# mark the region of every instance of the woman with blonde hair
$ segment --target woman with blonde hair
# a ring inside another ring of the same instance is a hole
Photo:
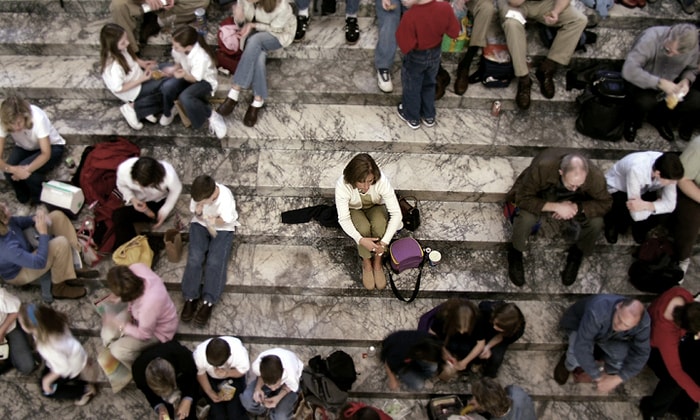
[[[64,151],[65,141],[53,126],[45,112],[40,108],[34,105],[30,105],[25,99],[15,95],[5,99],[0,106],[0,165],[17,198],[20,203],[38,203],[40,199],[42,184],[45,180],[46,174],[59,164]],[[7,136],[12,138],[14,145],[8,157],[3,159],[2,155],[5,148],[5,143]]]

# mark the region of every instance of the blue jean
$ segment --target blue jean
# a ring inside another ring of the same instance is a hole
[[[346,0],[346,15],[357,15],[359,8],[359,0]],[[295,0],[296,5],[299,10],[305,10],[309,8],[311,0]]]
[[[412,390],[421,390],[424,386],[425,381],[433,377],[437,374],[438,366],[437,362],[418,361],[414,361],[412,366],[406,367],[397,373],[399,380]]]
[[[206,228],[198,223],[191,223],[189,231],[189,237],[188,256],[182,282],[183,297],[187,300],[200,298],[200,284],[201,286],[201,296],[208,302],[216,304],[220,298],[226,283],[227,265],[230,256],[234,234],[234,231],[218,231],[216,236],[212,237]],[[202,276],[204,281],[202,286]]]
[[[51,150],[49,160],[42,166],[34,171],[27,179],[18,181],[12,180],[12,175],[8,173],[5,174],[6,179],[11,185],[19,202],[26,203],[30,200],[39,202],[43,183],[45,179],[45,175],[60,163],[64,150],[64,145],[51,145]],[[40,154],[40,150],[29,151],[15,145],[6,161],[7,164],[13,166],[17,165],[21,166],[28,165],[36,159]]]
[[[298,396],[298,392],[290,392],[280,400],[276,407],[269,409],[269,420],[291,420],[292,418],[294,406]],[[257,377],[249,383],[241,397],[241,401],[246,410],[250,413],[257,415],[264,415],[268,410],[265,406],[253,400],[257,378]],[[262,390],[269,396],[276,395],[276,392],[270,393],[268,387],[263,385]]]
[[[435,106],[436,77],[440,65],[441,53],[440,46],[429,50],[411,51],[403,57],[403,63],[401,71],[401,75],[403,88],[402,97],[402,101],[404,113],[407,119],[415,122],[421,118],[435,118],[436,113]]]
[[[208,380],[213,390],[218,390],[221,383],[231,380],[234,387],[236,387],[236,392],[233,399],[216,403],[210,400],[205,394],[205,398],[210,406],[210,409],[208,419],[213,420],[232,420],[245,419],[247,418],[246,411],[241,402],[241,397],[246,386],[245,377],[237,378],[215,379],[207,375]]]
[[[594,345],[601,349],[604,354],[605,371],[609,374],[615,374],[619,372],[623,365],[630,346],[628,343],[621,341],[612,341],[596,342]],[[574,352],[577,334],[576,330],[569,332],[569,338],[567,351],[567,355],[565,363],[567,370],[572,371],[581,365],[576,358]]]
[[[170,117],[170,111],[174,105],[174,101],[178,99],[195,129],[200,128],[210,116],[212,111],[209,104],[209,99],[212,93],[212,88],[209,82],[203,80],[195,83],[191,83],[184,79],[173,78],[166,79],[161,86],[161,90],[163,97],[163,115]]]
[[[266,62],[267,52],[276,50],[282,48],[282,46],[277,38],[269,32],[256,32],[248,37],[240,60],[232,79],[233,83],[245,89],[249,88],[252,83],[253,92],[254,96],[260,96],[263,100],[267,98],[268,94],[266,79]]]
[[[155,80],[153,79],[145,82],[141,85],[141,89],[137,97],[134,102],[134,109],[139,120],[141,120],[150,115],[156,115],[163,112],[163,97],[161,91],[161,86],[165,81],[166,79]]]
[[[391,70],[394,60],[397,48],[396,33],[401,17],[402,6],[399,0],[392,0],[392,4],[398,6],[393,10],[384,10],[381,0],[375,0],[375,8],[377,17],[378,29],[378,37],[375,52],[375,69],[386,69]]]
[[[29,342],[27,334],[22,330],[18,323],[14,330],[6,334],[6,339],[9,345],[9,355],[12,365],[22,374],[26,375],[32,372],[35,366],[35,360],[32,354],[32,348]]]

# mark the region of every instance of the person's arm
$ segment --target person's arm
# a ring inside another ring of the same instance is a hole
[[[206,372],[197,375],[197,380],[203,392],[214,402],[218,402],[222,401],[222,400],[218,393],[213,390],[209,381],[207,373]]]
[[[644,165],[628,165],[628,172],[625,179],[625,183],[628,201],[627,205],[631,218],[635,221],[645,220],[652,215],[655,209],[653,202],[645,201],[641,199],[642,191],[643,187],[647,184],[646,180],[650,178],[649,168]]]
[[[47,374],[42,377],[42,389],[45,394],[53,394],[52,384],[57,380],[62,377],[57,373],[52,370],[50,370]]]
[[[490,339],[486,344],[479,355],[479,358],[484,359],[489,359],[491,356],[491,349],[495,347],[503,341],[503,334],[499,333]]]
[[[669,328],[663,328],[654,330],[655,342],[659,343],[658,349],[662,357],[663,362],[667,370],[671,376],[682,389],[696,402],[700,401],[700,387],[696,383],[683,369],[678,350],[679,342],[677,332]]]
[[[683,177],[678,183],[678,188],[689,198],[693,200],[698,203],[700,203],[700,188],[693,180]]]
[[[650,351],[650,319],[648,313],[646,313],[636,328],[637,332],[629,343],[629,349],[625,358],[623,365],[618,374],[624,383],[625,382],[637,375],[645,365],[649,357]]]
[[[144,294],[138,299],[141,300],[141,308],[138,319],[135,319],[136,323],[131,322],[121,326],[124,334],[142,340],[146,340],[154,337],[158,319],[161,314],[160,308],[165,308],[168,300],[170,299],[164,288],[152,287],[144,290]],[[159,279],[151,281],[160,281]]]
[[[335,192],[335,202],[338,215],[338,222],[345,233],[349,236],[358,244],[363,237],[355,227],[351,220],[349,204],[350,202],[352,191],[341,179],[336,185]]]
[[[611,194],[607,191],[607,184],[603,172],[598,168],[591,165],[589,167],[589,172],[586,179],[585,186],[585,193],[591,198],[581,203],[583,213],[588,218],[602,217],[610,211],[613,202]]]
[[[254,23],[254,28],[258,31],[263,31],[277,34],[281,34],[285,32],[288,24],[294,15],[291,6],[286,2],[278,2],[275,10],[271,14],[271,19],[269,23],[264,23],[258,22]]]
[[[384,363],[385,370],[387,375],[389,389],[393,391],[396,391],[400,389],[400,384],[397,377],[396,376],[390,368],[387,363]]]
[[[654,214],[665,214],[673,212],[676,206],[677,200],[677,188],[676,184],[672,184],[666,186],[662,188],[661,193],[661,197],[652,203],[654,207]]]
[[[15,313],[11,313],[7,314],[5,319],[0,326],[0,343],[4,343],[6,340],[6,335],[7,331],[11,325],[15,322],[18,316],[18,312],[13,312]]]
[[[485,346],[485,340],[481,340],[477,341],[476,345],[472,349],[468,355],[463,359],[458,361],[455,367],[457,370],[462,371],[466,369],[470,363],[480,355]]]
[[[18,266],[33,269],[42,269],[46,267],[48,260],[50,236],[48,234],[48,229],[45,218],[36,218],[34,225],[39,235],[39,241],[38,248],[33,252],[27,251],[20,246],[18,242],[12,242],[2,250],[8,256],[7,260],[10,260]],[[31,220],[31,218],[27,218],[23,220]]]
[[[381,239],[381,243],[385,249],[388,245],[398,229],[402,228],[402,215],[401,210],[395,191],[391,186],[386,176],[382,176],[376,185],[377,190],[385,204],[389,217],[385,233]]]
[[[12,180],[24,180],[30,177],[34,171],[39,169],[47,162],[48,162],[51,156],[51,145],[48,137],[43,137],[38,139],[40,152],[34,160],[27,165],[6,165],[5,172],[12,173]]]
[[[587,309],[579,323],[574,351],[575,356],[581,367],[592,379],[597,380],[601,375],[596,363],[594,356],[594,347],[597,334],[605,328],[598,319],[594,316],[594,309]]]
[[[291,392],[290,388],[289,388],[286,384],[281,387],[280,391],[277,395],[265,399],[265,403],[264,405],[268,408],[275,408],[278,404],[285,396]]]
[[[131,177],[131,170],[137,158],[129,158],[118,166],[116,173],[116,186],[122,196],[124,203],[133,205],[132,200],[135,196],[134,191],[137,187]]]
[[[651,30],[647,29],[634,44],[627,56],[623,65],[622,74],[623,78],[629,82],[642,89],[659,89],[661,78],[644,70],[644,65],[654,59],[656,52],[657,38]]]
[[[154,228],[161,226],[176,204],[182,190],[182,184],[177,174],[172,166],[168,163],[162,162],[166,170],[166,176],[164,180],[165,186],[168,190],[168,195],[162,207],[158,212],[157,222],[154,226]]]

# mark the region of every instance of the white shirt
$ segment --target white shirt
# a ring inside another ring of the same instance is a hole
[[[627,155],[613,165],[605,174],[608,190],[611,194],[619,191],[627,193],[628,199],[639,198],[647,192],[661,190],[661,197],[654,202],[655,212],[646,211],[630,212],[633,220],[638,221],[645,220],[653,214],[671,213],[675,209],[676,201],[676,184],[662,186],[658,179],[653,178],[653,164],[662,154],[661,152],[647,151],[632,153]]]
[[[385,204],[389,215],[389,219],[385,233],[381,240],[384,244],[389,244],[397,230],[403,228],[401,210],[396,195],[388,179],[385,174],[381,171],[381,177],[375,184],[371,185],[366,194],[370,196],[374,204]],[[338,221],[345,232],[348,235],[358,244],[362,236],[352,222],[349,209],[362,209],[362,202],[360,192],[355,186],[345,183],[343,176],[341,175],[336,184],[335,193],[335,200],[338,216]]]
[[[177,174],[170,163],[163,161],[159,161],[163,166],[165,170],[165,177],[161,183],[157,188],[151,187],[144,187],[135,182],[131,176],[131,171],[135,162],[140,158],[134,157],[126,160],[119,165],[117,169],[117,187],[123,197],[124,202],[127,203],[133,198],[146,202],[157,202],[161,200],[166,199],[164,204],[158,212],[167,217],[174,207],[182,189],[182,185]]]
[[[243,374],[246,374],[250,368],[250,363],[248,353],[246,349],[238,338],[227,336],[218,337],[227,342],[229,346],[231,354],[223,366],[227,368],[234,368]],[[212,339],[207,339],[196,347],[193,354],[194,361],[197,368],[197,374],[201,375],[205,373],[211,377],[217,379],[224,379],[217,375],[215,370],[216,366],[212,366],[207,360],[206,355],[206,350],[207,346]]]
[[[16,313],[18,312],[21,305],[21,301],[15,296],[7,291],[5,287],[0,287],[0,325],[4,322],[9,314]],[[10,325],[6,331],[6,334],[14,330],[16,326],[16,321]]]
[[[44,111],[35,105],[30,105],[30,109],[32,114],[32,121],[33,125],[32,129],[25,129],[17,132],[7,133],[0,123],[0,138],[6,138],[9,134],[12,138],[16,146],[29,151],[40,150],[39,139],[48,137],[51,145],[64,145],[65,141],[53,126]]]
[[[235,200],[232,193],[229,188],[221,184],[215,183],[219,190],[219,195],[213,202],[203,206],[202,216],[198,216],[195,214],[197,202],[191,199],[190,204],[190,210],[194,215],[191,222],[200,224],[206,227],[211,226],[218,231],[235,231],[235,228],[241,224],[238,221],[238,214],[235,205]],[[222,225],[216,225],[215,220],[218,216],[226,223]]]
[[[213,96],[218,86],[217,70],[210,56],[198,43],[195,43],[191,51],[186,54],[178,52],[173,49],[171,53],[175,62],[180,65],[198,81],[206,80],[211,86],[212,90],[211,95]]]
[[[68,329],[61,335],[53,335],[49,337],[48,342],[44,343],[36,342],[36,349],[45,361],[50,370],[64,378],[73,378],[78,376],[87,363],[87,354],[78,340],[71,334]]]
[[[124,102],[131,102],[135,101],[139,94],[141,89],[141,83],[126,91],[120,92],[125,84],[138,80],[143,77],[144,71],[128,53],[122,53],[130,70],[127,74],[118,61],[110,57],[102,74],[102,78],[107,88],[116,96]]]
[[[251,367],[251,371],[258,377],[260,376],[260,363],[263,358],[270,355],[277,356],[280,360],[283,368],[283,372],[281,380],[282,384],[287,386],[292,392],[298,392],[300,380],[304,366],[302,361],[296,356],[296,354],[288,350],[280,348],[274,348],[263,352],[256,358]]]

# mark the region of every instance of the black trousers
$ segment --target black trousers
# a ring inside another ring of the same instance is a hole
[[[615,226],[619,233],[625,233],[632,225],[632,230],[635,241],[641,243],[648,232],[660,224],[664,223],[668,219],[668,215],[653,215],[645,220],[635,222],[632,218],[626,205],[628,200],[628,196],[626,192],[619,191],[612,194],[613,202],[612,208],[604,217],[605,227]],[[641,198],[646,201],[655,201],[658,197],[656,191],[643,194]]]
[[[628,107],[627,120],[639,127],[645,119],[660,121],[666,121],[671,118],[678,118],[681,125],[687,124],[694,128],[697,114],[700,109],[700,92],[696,89],[696,85],[693,86],[683,100],[678,104],[674,110],[669,110],[665,103],[663,91],[655,89],[642,89],[628,82],[627,87],[628,91],[627,95]]]

